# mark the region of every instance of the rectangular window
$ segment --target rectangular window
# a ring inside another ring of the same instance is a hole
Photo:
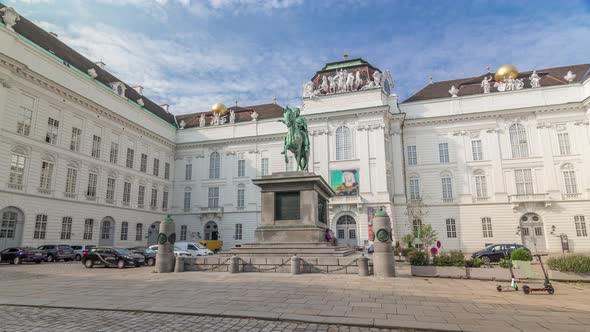
[[[52,118],[48,118],[48,125],[47,132],[45,140],[46,143],[54,144],[54,146],[57,142],[59,127],[59,121]]]
[[[261,175],[266,176],[264,175],[269,175],[269,159],[267,158],[262,158],[261,161]]]
[[[449,161],[449,156],[448,143],[439,143],[439,158],[441,163],[448,163]]]
[[[185,192],[184,195],[184,210],[190,210],[191,206],[191,192]]]
[[[187,226],[185,225],[181,225],[180,234],[180,241],[186,241],[187,237]]]
[[[32,116],[34,107],[35,99],[21,94],[22,100],[22,104],[20,110],[17,117],[17,133],[27,136],[30,134],[30,130],[32,121]]]
[[[140,166],[140,171],[143,172],[147,172],[147,155],[142,153],[141,155]]]
[[[237,240],[242,240],[242,224],[240,223],[236,224],[235,225],[235,230],[234,239]]]
[[[127,168],[133,168],[134,164],[134,150],[130,148],[127,148],[127,152],[126,165]]]
[[[91,156],[98,159],[99,157],[100,159],[101,143],[101,137],[97,136],[98,135],[93,135],[93,140],[92,145]]]
[[[169,192],[167,191],[163,191],[162,208],[163,210],[167,210],[168,206],[168,200]]]
[[[76,194],[77,174],[78,170],[70,167],[71,168],[67,168],[66,183],[65,189],[65,193],[70,194]]]
[[[97,185],[98,175],[95,173],[89,173],[88,187],[87,192],[87,196],[91,198],[97,197],[96,196]]]
[[[576,215],[578,216],[574,216],[576,235],[579,237],[586,237],[588,236],[587,231],[585,220],[585,216],[581,215]]]
[[[145,186],[141,186],[141,184],[138,188],[138,208],[143,208],[144,206],[145,190]]]
[[[522,235],[524,236],[528,236],[530,235],[529,230],[529,228],[528,227],[524,227],[520,230],[522,231]]]
[[[481,219],[482,223],[482,227],[483,235],[484,238],[492,238],[493,236],[492,226],[491,222],[491,218],[487,217],[485,217]]]
[[[412,223],[412,225],[413,231],[415,235],[419,233],[422,225],[422,223],[421,219],[414,219]]]
[[[338,239],[344,239],[345,237],[345,230],[343,229],[339,229],[336,231],[338,231],[337,235]]]
[[[486,179],[485,175],[475,175],[476,196],[479,198],[483,198],[487,197],[487,186]]]
[[[450,177],[445,177],[441,178],[443,200],[446,201],[451,200],[451,202],[453,198],[452,187],[452,182]]]
[[[79,152],[81,143],[82,132],[80,128],[72,127],[72,134],[71,138],[70,149],[73,151]]]
[[[350,229],[348,230],[349,232],[349,239],[356,239],[356,229]]]
[[[455,221],[454,219],[446,219],[447,237],[450,238],[455,238],[457,237]]]
[[[107,203],[113,203],[115,195],[115,187],[116,183],[114,178],[108,178],[107,180],[107,184],[106,199]]]
[[[171,179],[170,178],[170,163],[165,162],[167,163],[165,163],[164,174],[164,178],[167,180]]]
[[[84,228],[83,239],[86,240],[92,240],[93,230],[94,219],[85,219]]]
[[[9,178],[9,184],[13,186],[14,188],[18,189],[22,189],[23,184],[25,167],[26,157],[17,154],[13,154],[11,160],[11,164]]]
[[[191,165],[190,163],[185,165],[185,180],[192,180],[192,163]]]
[[[119,148],[119,144],[115,142],[112,142],[111,145],[110,156],[109,161],[110,159],[110,163],[116,164],[118,161]]]
[[[515,180],[517,192],[518,195],[523,195],[530,194],[534,193],[533,188],[532,174],[531,169],[514,169],[515,175]]]
[[[52,187],[52,179],[54,164],[50,162],[46,161],[43,161],[42,164],[40,182],[40,189],[46,191],[50,191]]]
[[[561,155],[567,155],[571,154],[569,135],[568,133],[558,133],[558,137],[559,149]]]
[[[150,206],[153,210],[154,209],[157,207],[157,199],[158,193],[157,189],[153,188],[152,187],[151,194]]]
[[[209,188],[208,189],[208,207],[211,208],[217,208],[219,204],[219,187],[211,187]]]
[[[72,219],[71,217],[63,217],[62,221],[61,234],[60,239],[63,240],[69,240],[71,239]]]
[[[417,154],[416,145],[410,145],[408,146],[407,147],[408,161],[408,165],[417,165]]]
[[[159,176],[159,159],[154,159],[153,162],[153,175],[155,176]]]
[[[244,159],[240,159],[239,161],[238,159],[238,177],[244,177],[245,175],[245,161]]]
[[[536,227],[534,228],[535,234],[535,236],[543,236],[543,228],[541,227]]]
[[[474,161],[484,160],[483,159],[482,144],[481,140],[474,140],[470,143],[472,143],[472,156]]]
[[[244,208],[245,204],[245,189],[243,188],[239,188],[237,192],[237,204],[238,208]]]
[[[121,225],[121,229],[120,240],[125,241],[128,239],[128,222],[123,221]]]
[[[411,178],[409,182],[410,190],[410,199],[413,200],[419,200],[420,198],[420,186],[419,179],[417,178]]]
[[[136,241],[142,241],[143,239],[143,224],[139,223],[137,223],[136,226]]]
[[[47,215],[40,214],[36,216],[36,219],[34,233],[34,239],[45,239],[46,234],[47,220]]]
[[[575,171],[573,170],[567,170],[563,171],[564,182],[567,195],[568,194],[576,194],[578,193],[576,180]]]
[[[131,193],[131,183],[129,182],[124,182],[123,195],[123,203],[125,206],[129,206]]]

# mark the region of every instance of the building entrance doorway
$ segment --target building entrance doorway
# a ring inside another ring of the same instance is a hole
[[[158,221],[151,224],[148,230],[147,246],[156,245],[157,243],[158,234],[159,234],[160,221]]]
[[[19,209],[15,207],[6,207],[0,211],[0,250],[10,247],[20,246],[21,242],[24,222],[24,213]]]
[[[353,247],[358,245],[357,236],[357,227],[355,219],[349,215],[343,215],[337,220],[336,229],[336,236],[338,240],[338,244],[344,246]]]
[[[204,232],[205,240],[218,240],[219,238],[218,226],[214,221],[210,221],[208,222],[207,222],[204,228]]]
[[[520,231],[523,245],[530,249],[532,253],[541,252],[546,252],[546,244],[545,233],[543,223],[541,217],[534,213],[527,213],[521,217],[520,222]]]
[[[115,230],[115,221],[110,217],[105,217],[101,222],[100,229],[99,246],[114,246]]]

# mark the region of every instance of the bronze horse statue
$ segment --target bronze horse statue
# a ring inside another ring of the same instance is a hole
[[[295,157],[297,165],[297,171],[302,170],[308,170],[309,152],[309,139],[307,127],[307,121],[304,117],[300,115],[300,109],[296,107],[293,111],[288,107],[283,110],[283,119],[278,120],[286,125],[288,129],[288,132],[284,140],[284,151],[281,153],[285,155],[285,162],[288,163],[287,150],[293,153]]]

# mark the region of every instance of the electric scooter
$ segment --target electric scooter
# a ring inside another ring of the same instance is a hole
[[[511,281],[510,288],[512,288],[516,291],[518,291],[519,287],[513,272],[512,265],[512,263],[508,254],[505,251],[504,255],[505,259],[508,263],[509,268],[511,276]],[[498,292],[502,292],[503,288],[502,285],[497,285],[496,289],[497,289]]]
[[[532,288],[527,285],[523,285],[523,292],[528,295],[528,294],[532,294],[534,292],[547,291],[548,294],[553,295],[555,291],[548,277],[543,265],[540,254],[536,254],[532,256],[536,256],[540,263],[545,278],[544,280],[544,284],[542,288]]]

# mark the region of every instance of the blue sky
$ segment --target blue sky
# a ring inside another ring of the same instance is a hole
[[[302,84],[326,63],[341,60],[344,52],[348,52],[351,58],[361,57],[382,70],[391,70],[395,83],[395,91],[403,101],[427,84],[429,75],[436,81],[480,75],[484,73],[488,64],[494,69],[505,63],[515,64],[520,70],[526,70],[590,62],[590,1],[502,1],[456,1],[262,0],[0,0],[45,29],[58,33],[60,39],[92,60],[102,60],[110,71],[129,84],[144,85],[146,95],[156,102],[170,104],[172,112],[177,114],[207,111],[215,101],[234,106],[235,100],[242,106],[272,102],[274,96],[281,105],[301,105]]]

